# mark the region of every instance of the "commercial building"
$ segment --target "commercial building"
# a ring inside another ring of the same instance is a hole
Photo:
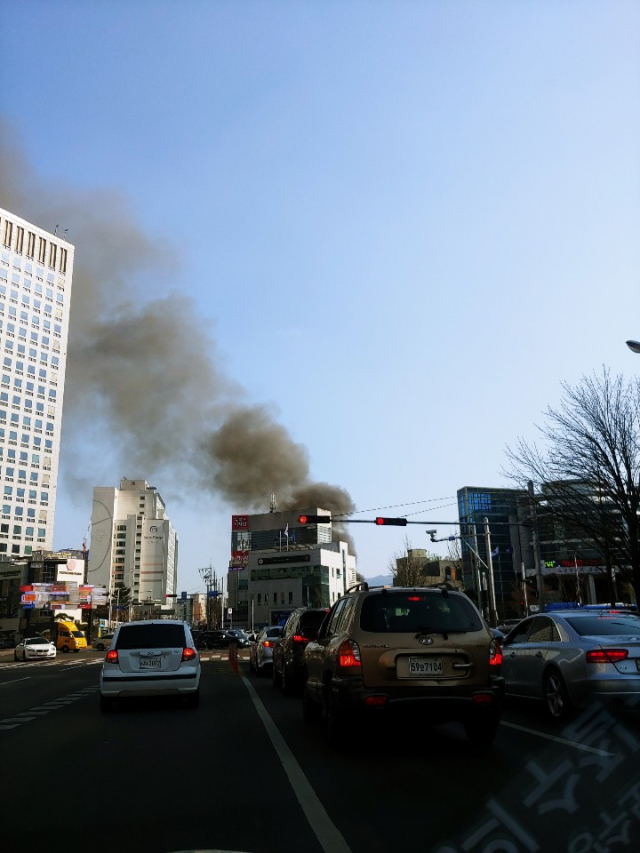
[[[2,483],[2,509],[0,523],[0,557],[29,555],[35,550],[52,549],[61,433],[74,248],[65,238],[48,232],[5,210],[0,209],[0,355],[2,362],[0,393],[0,475]]]
[[[94,487],[88,574],[88,583],[105,587],[112,592],[119,582],[130,590],[133,602],[147,607],[149,613],[158,608],[173,609],[173,604],[166,605],[166,596],[176,594],[178,553],[178,538],[167,514],[165,504],[158,490],[143,480],[122,479],[119,487]]]
[[[349,552],[348,542],[335,540],[331,522],[325,523],[301,525],[298,520],[300,515],[329,515],[328,511],[315,508],[294,511],[232,516],[231,556],[228,580],[228,602],[234,624],[243,625],[276,624],[284,620],[294,608],[302,606],[328,607],[356,581],[356,557]]]

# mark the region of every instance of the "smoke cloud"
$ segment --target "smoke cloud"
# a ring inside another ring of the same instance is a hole
[[[62,462],[63,475],[80,492],[90,489],[115,469],[127,477],[164,478],[179,485],[187,472],[191,483],[195,475],[202,488],[226,501],[234,511],[267,511],[270,494],[277,494],[278,509],[320,507],[338,515],[353,512],[354,504],[345,488],[311,480],[307,448],[295,442],[267,405],[250,404],[241,385],[226,375],[209,326],[198,314],[194,301],[167,288],[168,275],[179,271],[175,255],[141,229],[122,194],[106,191],[80,192],[67,186],[43,185],[27,161],[11,128],[0,122],[0,206],[52,232],[57,222],[69,230],[68,239],[76,246],[65,391]],[[353,544],[348,534],[337,528],[335,534]]]

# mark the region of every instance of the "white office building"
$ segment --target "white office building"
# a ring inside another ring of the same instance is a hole
[[[119,581],[131,590],[132,601],[157,606],[166,606],[166,596],[175,594],[177,581],[178,539],[166,512],[165,504],[158,490],[143,480],[122,479],[119,487],[94,487],[88,572],[88,583],[106,587],[112,592]]]
[[[44,230],[5,210],[0,209],[0,355],[2,362],[0,397],[0,475],[2,487],[2,510],[0,522],[0,556],[30,555],[34,550],[52,550],[61,430],[74,251],[74,247],[62,237]]]

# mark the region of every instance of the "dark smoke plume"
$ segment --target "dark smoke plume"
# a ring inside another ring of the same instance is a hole
[[[235,511],[267,511],[270,494],[277,494],[278,510],[320,507],[340,516],[355,509],[349,494],[341,487],[311,481],[307,449],[294,441],[267,406],[247,404],[244,390],[217,366],[222,362],[209,332],[190,298],[163,288],[163,277],[178,270],[175,257],[141,230],[121,194],[104,191],[81,192],[67,186],[44,186],[27,162],[10,128],[0,123],[0,206],[52,232],[56,224],[69,229],[68,237],[75,247],[65,398],[62,459],[66,477],[74,483],[74,489],[86,490],[102,482],[108,471],[121,470],[126,477],[167,478],[179,483],[188,470],[190,480],[195,474],[204,489],[223,498]],[[338,528],[336,532],[353,547],[350,537]]]

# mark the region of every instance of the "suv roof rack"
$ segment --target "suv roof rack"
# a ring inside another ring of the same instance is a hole
[[[356,590],[360,590],[367,591],[369,590],[369,586],[366,581],[362,581],[355,584],[350,587],[346,590],[346,594]]]

